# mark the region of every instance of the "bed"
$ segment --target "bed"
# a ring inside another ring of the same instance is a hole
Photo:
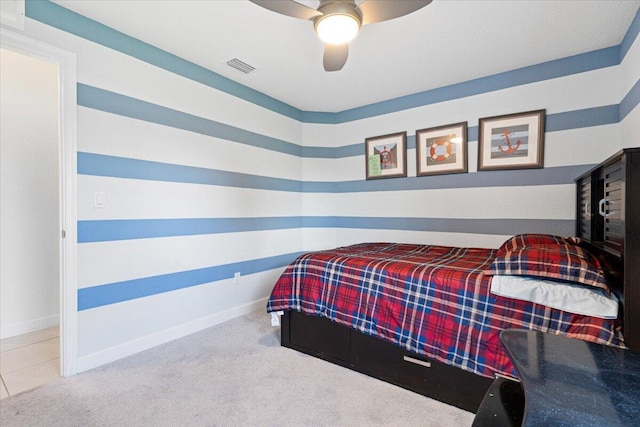
[[[507,328],[537,330],[616,347],[640,351],[640,332],[635,310],[640,304],[638,288],[640,245],[637,198],[639,189],[638,148],[621,152],[578,179],[578,208],[577,238],[538,234],[521,234],[510,237],[497,249],[467,248],[396,243],[365,243],[304,254],[287,267],[275,285],[267,305],[268,312],[282,314],[281,344],[285,346],[355,370],[470,411],[475,412],[495,376],[518,377],[500,343],[498,333]],[[595,186],[608,185],[606,173],[615,162],[626,165],[630,173],[614,175],[624,183],[621,204],[610,202],[611,194],[594,192]],[[626,220],[616,227],[614,209],[627,209]],[[619,234],[613,249],[606,233],[610,228]],[[585,203],[589,227],[585,227],[581,208]],[[598,205],[611,206],[611,210],[596,215]],[[582,179],[595,184],[585,191]],[[604,234],[592,231],[605,228]]]
[[[495,375],[518,377],[499,341],[499,332],[508,328],[540,330],[609,345],[625,347],[618,320],[573,313],[518,299],[497,295],[491,292],[492,275],[487,274],[491,269],[495,272],[514,267],[512,250],[506,258],[504,246],[526,238],[527,254],[518,253],[517,268],[521,270],[534,264],[544,266],[544,272],[557,278],[570,273],[600,292],[598,269],[564,267],[564,258],[578,251],[593,265],[599,263],[574,241],[555,236],[520,235],[508,240],[500,249],[468,248],[392,243],[366,243],[301,255],[287,268],[275,285],[268,303],[268,312],[284,312],[281,344],[377,377],[468,410],[475,410]],[[386,361],[388,351],[377,340],[396,347],[397,354]],[[548,265],[563,256],[560,271],[550,270]],[[531,242],[545,239],[552,241],[534,250]],[[439,378],[432,378],[432,371],[441,370]],[[449,384],[453,377],[459,377],[459,384]],[[411,367],[409,374],[402,373],[403,366]],[[562,249],[559,256],[555,251],[556,247]],[[528,257],[524,267],[522,257]],[[495,265],[498,258],[503,265]]]

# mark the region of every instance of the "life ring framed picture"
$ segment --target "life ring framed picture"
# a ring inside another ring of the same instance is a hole
[[[468,169],[467,162],[467,122],[462,122],[435,127],[417,130],[416,133],[416,166],[417,176],[422,176],[443,174],[466,173]]]
[[[402,177],[407,177],[407,164],[406,160],[407,146],[407,131],[367,138],[365,140],[366,180],[385,178]]]
[[[545,116],[546,110],[538,110],[513,114],[483,118],[479,119],[478,136],[478,170],[497,170],[514,169],[543,168],[545,124]]]

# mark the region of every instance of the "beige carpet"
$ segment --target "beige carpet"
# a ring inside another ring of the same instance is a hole
[[[116,362],[0,401],[0,423],[3,427],[24,426],[449,426],[462,427],[472,425],[473,414],[318,359],[279,346],[279,329],[270,326],[270,318],[265,312],[256,312]]]

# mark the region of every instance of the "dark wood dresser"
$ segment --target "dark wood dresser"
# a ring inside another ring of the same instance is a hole
[[[621,301],[624,322],[623,331],[626,345],[635,351],[640,351],[640,148],[630,148],[622,150],[581,176],[576,180],[577,188],[577,220],[576,235],[584,240],[584,245],[599,257],[611,287]],[[613,274],[619,270],[621,274]]]

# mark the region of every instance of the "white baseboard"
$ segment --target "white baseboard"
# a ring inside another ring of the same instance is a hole
[[[20,322],[13,323],[8,325],[3,325],[0,329],[0,339],[4,339],[48,328],[59,325],[60,319],[59,313],[46,317]]]
[[[172,341],[252,312],[260,309],[264,309],[268,297],[264,297],[249,303],[236,307],[162,331],[122,344],[91,354],[78,358],[78,373],[86,371],[120,359]]]

